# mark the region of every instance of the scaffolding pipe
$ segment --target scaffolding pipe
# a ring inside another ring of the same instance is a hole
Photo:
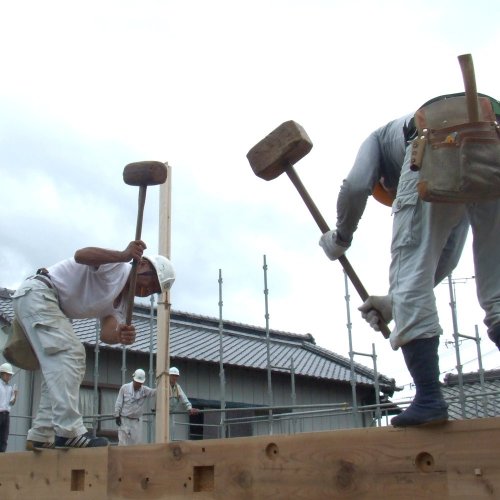
[[[347,321],[347,326],[349,345],[350,369],[350,381],[352,392],[353,419],[354,427],[358,427],[357,397],[356,390],[356,376],[354,362],[354,356],[352,344],[352,326],[350,312],[350,298],[348,284],[348,278],[346,273],[344,270],[345,294],[346,307]]]
[[[374,385],[376,405],[375,404],[376,410],[376,415],[377,421],[379,426],[381,426],[380,402],[379,384],[376,359],[377,357],[375,348],[375,344],[373,342],[372,347],[372,352],[373,353],[369,354],[358,352],[353,351],[353,355],[358,355],[362,356],[371,357],[373,361],[374,379]]]
[[[273,404],[272,379],[271,372],[270,338],[269,323],[268,300],[267,269],[266,254],[263,257],[264,283],[265,311],[266,333],[267,369],[268,396],[269,406],[272,408]],[[272,435],[273,433],[273,425],[272,412],[270,409],[269,414],[269,434]]]
[[[100,328],[100,323],[99,319],[96,319],[95,328],[96,335],[95,337],[94,360],[94,413],[96,416],[99,412],[99,391],[98,387],[99,377],[99,350]],[[97,426],[98,424],[97,417],[95,417],[93,421],[93,436],[96,437]]]
[[[122,354],[121,373],[121,383],[123,386],[126,382],[126,346],[124,345],[122,345]]]
[[[477,350],[478,360],[478,367],[480,382],[481,392],[483,395],[483,407],[484,417],[488,417],[488,405],[487,398],[488,397],[484,396],[485,390],[485,386],[484,369],[482,363],[482,354],[480,344],[481,340],[479,334],[478,326],[476,323],[475,328],[475,334]]]
[[[222,312],[223,308],[222,291],[222,282],[223,284],[221,268],[219,271],[219,277],[218,281],[219,285],[219,300],[218,304],[219,308],[219,368],[220,390],[220,411],[221,409],[220,422],[221,438],[226,438],[225,425],[225,410],[226,406],[225,395],[225,376],[223,362],[224,358],[223,339],[223,316]]]
[[[465,420],[466,416],[465,403],[463,394],[463,380],[462,367],[460,357],[459,338],[457,317],[455,295],[453,285],[452,275],[450,274],[448,277],[448,281],[450,297],[450,305],[452,313],[453,331],[455,350],[457,365],[457,370],[459,386],[460,402],[462,416]]]

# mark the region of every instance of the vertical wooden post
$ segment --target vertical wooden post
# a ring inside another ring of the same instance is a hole
[[[169,439],[169,394],[168,390],[169,348],[170,305],[170,291],[162,294],[161,298],[157,304],[157,344],[156,373],[157,385],[155,439],[156,443],[166,443]],[[171,182],[172,170],[168,163],[165,163],[167,167],[167,179],[165,183],[160,186],[159,219],[159,254],[171,259]]]

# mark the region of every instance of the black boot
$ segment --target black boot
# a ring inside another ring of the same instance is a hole
[[[415,426],[425,424],[435,424],[444,422],[448,419],[447,404],[442,396],[439,379],[439,360],[438,356],[439,336],[412,341],[402,347],[405,362],[416,386],[416,394],[410,406],[402,413],[391,420],[391,424],[396,427]]]

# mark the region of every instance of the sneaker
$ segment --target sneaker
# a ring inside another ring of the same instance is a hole
[[[99,447],[108,446],[109,442],[106,438],[98,437],[93,437],[90,432],[86,433],[76,437],[72,437],[68,438],[60,436],[55,436],[55,448],[74,448],[95,447]]]
[[[28,451],[32,451],[40,449],[52,449],[56,446],[54,442],[43,442],[39,441],[27,440],[26,443],[26,450]]]

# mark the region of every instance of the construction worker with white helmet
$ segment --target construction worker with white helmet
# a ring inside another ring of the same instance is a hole
[[[157,390],[143,385],[146,379],[146,375],[143,369],[137,369],[132,376],[132,382],[125,384],[121,387],[116,400],[114,414],[116,423],[118,427],[118,445],[123,446],[138,444],[142,442],[142,416],[144,412],[144,407],[146,399],[155,397]]]
[[[180,406],[191,415],[199,414],[199,409],[194,408],[181,387],[178,383],[178,380],[180,376],[180,370],[176,367],[170,367],[169,372],[169,411],[170,413],[178,411]],[[170,417],[170,438],[172,439],[175,430],[174,425],[174,419]]]
[[[13,306],[16,318],[23,328],[39,362],[43,375],[41,396],[38,411],[27,437],[27,448],[72,447],[88,447],[105,446],[109,444],[105,438],[92,436],[85,427],[79,409],[79,389],[85,373],[85,349],[73,330],[71,320],[79,318],[99,318],[101,326],[100,341],[110,345],[130,345],[134,343],[136,334],[134,326],[127,319],[128,296],[144,297],[169,290],[176,277],[171,263],[166,257],[155,255],[147,257],[143,255],[147,245],[141,240],[136,240],[129,243],[124,250],[112,250],[95,247],[87,247],[76,251],[74,257],[60,262],[50,267],[39,269],[35,275],[25,280],[13,295]],[[135,280],[134,293],[128,291]]]
[[[9,384],[14,374],[12,365],[9,363],[4,363],[0,365],[0,452],[5,452],[7,448],[10,424],[10,413],[11,407],[15,404],[17,397],[17,387]]]

